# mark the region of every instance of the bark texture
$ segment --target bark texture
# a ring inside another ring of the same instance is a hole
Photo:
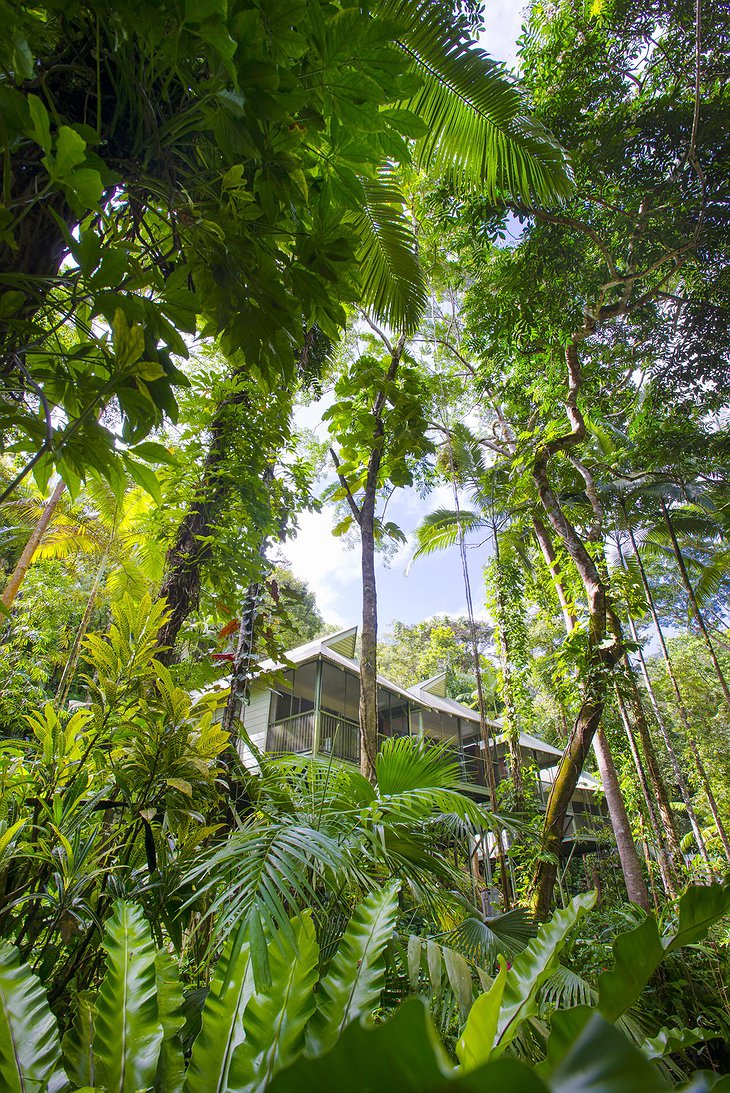
[[[620,859],[629,900],[648,910],[650,909],[649,895],[634,841],[631,826],[608,742],[603,729],[599,726],[594,741],[594,747]]]

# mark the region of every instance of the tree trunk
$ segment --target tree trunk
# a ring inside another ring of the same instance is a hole
[[[593,742],[612,826],[615,836],[628,896],[631,901],[648,909],[649,905],[648,894],[615,767],[604,732],[600,727]],[[563,615],[567,634],[571,633],[576,624],[576,619],[567,597],[549,531],[539,519],[533,517],[533,528],[554,584]]]
[[[543,848],[547,852],[537,866],[531,886],[531,900],[538,916],[545,919],[549,912],[566,823],[567,812],[590,747],[603,715],[609,674],[623,653],[620,626],[608,603],[606,586],[597,566],[578,533],[566,516],[548,478],[548,458],[560,451],[567,452],[585,436],[585,421],[578,405],[581,380],[577,343],[574,339],[566,348],[568,387],[565,408],[571,427],[571,433],[539,445],[533,464],[533,477],[542,506],[554,531],[558,535],[574,563],[585,590],[589,619],[585,677],[583,681],[583,702],[564,753],[547,803],[543,831]]]
[[[516,705],[513,673],[514,655],[507,626],[507,614],[508,608],[504,601],[503,576],[500,553],[499,536],[496,526],[492,527],[495,550],[494,587],[497,611],[497,636],[502,676],[502,694],[505,712],[505,733],[508,742],[510,757],[510,772],[513,790],[513,808],[520,813],[524,808],[524,791],[522,775],[522,758],[519,740],[520,732],[520,724]]]
[[[10,610],[47,528],[55,512],[61,497],[65,489],[65,483],[60,479],[53,490],[38,520],[2,593],[1,601],[6,613]]]
[[[672,769],[690,821],[698,848],[703,859],[711,869],[711,863],[691,799],[691,793],[668,730],[664,722],[647,669],[635,622],[627,606],[627,616],[633,640],[637,647],[637,653],[644,686],[661,735],[670,758]],[[630,532],[644,590],[656,627],[660,629],[654,608],[654,601],[641,558],[633,538],[634,533]],[[620,543],[616,543],[622,566],[627,569]]]
[[[689,717],[669,653],[655,603],[630,521],[626,520],[631,543],[637,560],[643,586],[666,668],[675,697],[679,714],[685,731],[687,743],[707,799],[726,858],[730,863],[730,842],[720,815],[712,787],[690,724]],[[693,596],[677,541],[674,537],[675,548],[689,592]],[[674,536],[669,515],[662,500],[663,507],[670,532]],[[701,834],[698,846],[703,846]],[[705,857],[709,865],[709,857]],[[698,826],[696,834],[700,832]]]
[[[665,782],[660,768],[647,722],[645,717],[640,695],[632,669],[627,659],[625,659],[627,692],[624,698],[628,703],[631,716],[630,720],[638,736],[644,756],[648,777],[665,833],[674,869],[678,871],[684,863],[684,858],[680,844]]]
[[[375,501],[375,490],[370,497],[366,496],[362,504],[360,518],[362,593],[362,614],[360,672],[359,719],[360,729],[360,772],[373,784],[376,778],[376,759],[378,747],[377,678],[377,591],[375,571],[374,509]]]
[[[618,707],[639,781],[648,817],[654,835],[659,867],[666,895],[672,899],[679,893],[674,877],[674,871],[667,844],[665,832],[658,821],[654,803],[649,788],[646,775],[630,721],[617,684],[614,684]]]
[[[630,823],[610,749],[603,729],[599,726],[594,741],[594,747],[598,763],[599,770],[618,850],[629,900],[637,904],[648,911],[650,907],[649,897],[632,833]]]
[[[661,508],[670,537],[683,584],[710,657],[719,683],[723,692],[726,704],[730,711],[730,688],[718,660],[706,625],[687,571],[682,553],[666,503],[661,499]],[[727,838],[721,836],[723,843],[727,851]]]
[[[213,554],[211,542],[223,506],[232,486],[231,479],[223,473],[229,450],[228,438],[230,430],[236,427],[236,411],[249,403],[248,391],[240,390],[234,392],[221,402],[213,418],[210,429],[211,441],[206,457],[200,483],[193,500],[178,529],[173,546],[168,550],[166,570],[158,598],[166,600],[169,617],[157,633],[158,657],[165,665],[173,664],[175,645],[182,625],[199,604],[203,567]]]

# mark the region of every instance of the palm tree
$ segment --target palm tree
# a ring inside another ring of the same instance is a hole
[[[249,815],[243,818],[242,826],[214,851],[207,849],[183,882],[186,890],[194,884],[195,895],[189,902],[204,901],[217,938],[223,938],[242,923],[252,939],[270,936],[296,912],[308,906],[321,924],[347,916],[353,903],[371,890],[400,879],[411,906],[435,923],[456,922],[463,918],[466,898],[468,913],[475,913],[468,901],[471,890],[469,871],[470,843],[479,836],[511,825],[508,817],[495,815],[456,791],[461,771],[448,745],[428,746],[416,738],[388,739],[376,757],[376,776],[373,784],[351,764],[304,756],[262,757],[261,776],[251,788],[253,797]],[[500,916],[489,923],[499,931]]]

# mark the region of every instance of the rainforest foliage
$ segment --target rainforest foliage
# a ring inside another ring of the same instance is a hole
[[[479,0],[41,0],[0,0],[0,573],[0,1086],[15,1093],[285,1093],[286,1089],[545,1093],[730,1089],[730,690],[728,444],[728,7],[717,0],[534,0],[524,14],[517,76],[485,53]],[[356,550],[362,589],[359,659],[359,766],[322,754],[266,754],[249,739],[246,714],[255,677],[281,685],[288,650],[334,630],[289,548],[304,522]],[[414,733],[382,739],[379,674],[405,689],[425,680],[474,711],[468,743]],[[460,613],[380,627],[379,560],[407,559],[414,579],[430,565],[463,579]],[[549,777],[524,750],[537,736],[555,752]]]

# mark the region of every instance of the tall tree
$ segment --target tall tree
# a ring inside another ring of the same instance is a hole
[[[336,402],[324,412],[334,441],[330,453],[339,485],[329,491],[329,498],[346,502],[349,513],[334,530],[341,535],[355,525],[360,541],[362,584],[362,618],[360,664],[360,760],[362,773],[373,782],[378,744],[377,696],[377,592],[375,568],[376,547],[387,537],[403,542],[403,532],[376,511],[384,492],[412,484],[414,465],[434,448],[427,438],[429,393],[422,374],[406,356],[406,338],[403,334],[393,341],[380,329],[377,334],[386,352],[386,356],[365,355],[357,357],[335,383]]]

